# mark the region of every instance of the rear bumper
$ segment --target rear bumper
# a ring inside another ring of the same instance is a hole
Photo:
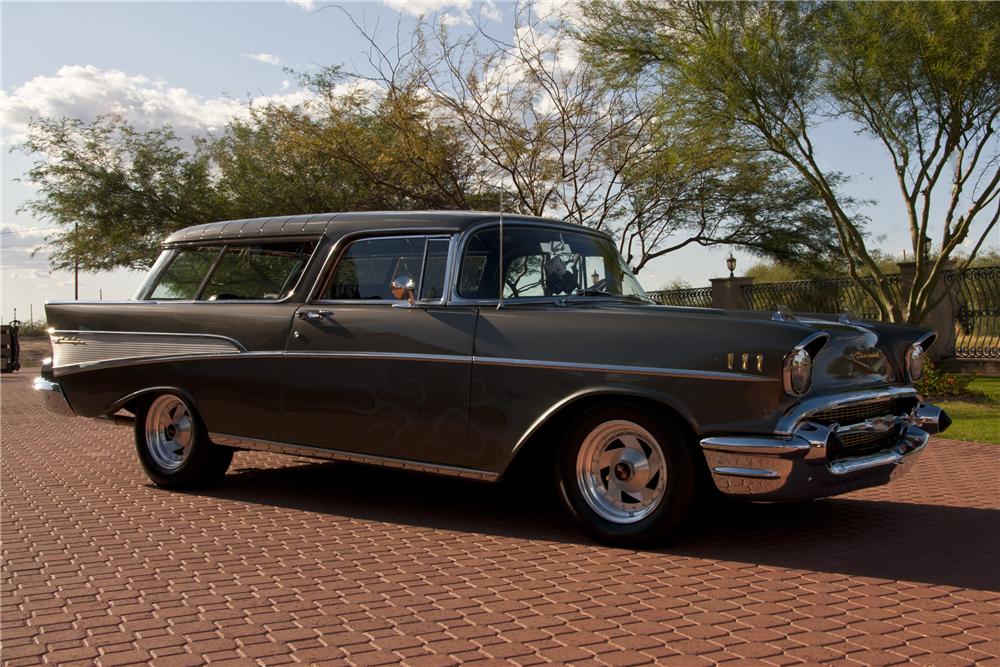
[[[926,446],[931,434],[943,431],[952,422],[945,412],[936,406],[919,404],[909,414],[880,417],[845,426],[837,424],[825,425],[808,421],[808,415],[799,421],[791,433],[772,436],[721,436],[702,439],[701,446],[716,486],[725,495],[755,500],[784,501],[824,497],[884,484],[908,470]],[[890,445],[879,451],[852,456],[849,449],[838,447],[840,435],[862,433],[892,433]]]
[[[50,411],[63,416],[73,416],[75,415],[61,387],[58,383],[43,377],[37,377],[33,379],[32,388],[42,397],[43,405]]]

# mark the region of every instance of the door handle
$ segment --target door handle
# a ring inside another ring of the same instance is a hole
[[[323,309],[298,310],[297,316],[302,320],[312,322],[317,322],[323,320],[332,320],[333,310]]]

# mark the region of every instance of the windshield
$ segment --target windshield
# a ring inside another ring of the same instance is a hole
[[[508,300],[536,297],[567,296],[620,297],[650,301],[611,241],[601,236],[562,229],[511,225],[504,227],[503,250],[503,299]],[[497,299],[500,291],[500,239],[498,226],[473,234],[465,249],[459,277],[458,294],[467,299]]]

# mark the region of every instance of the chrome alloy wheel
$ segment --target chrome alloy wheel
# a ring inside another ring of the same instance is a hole
[[[577,481],[587,505],[602,518],[618,524],[627,524],[640,521],[654,511],[665,495],[667,476],[666,464],[661,447],[649,431],[634,422],[622,420],[615,420],[599,424],[585,438],[579,449],[576,465]]]
[[[167,393],[156,398],[150,406],[146,416],[145,425],[146,444],[151,458],[163,470],[175,470],[181,467],[189,456],[195,435],[193,419],[189,409],[185,402],[178,397]]]

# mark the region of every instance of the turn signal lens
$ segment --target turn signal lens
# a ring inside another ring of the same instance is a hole
[[[785,358],[784,369],[785,389],[787,393],[797,396],[801,396],[808,392],[811,384],[812,368],[813,363],[811,355],[804,349],[800,348],[795,350]]]
[[[923,347],[919,344],[915,344],[908,349],[906,356],[906,366],[908,375],[911,382],[919,380],[922,376],[926,358]]]

